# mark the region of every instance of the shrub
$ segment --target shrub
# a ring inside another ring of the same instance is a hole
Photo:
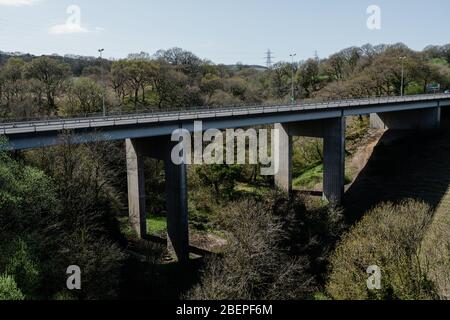
[[[285,237],[282,240],[280,244],[283,249],[288,251],[289,255],[294,256],[307,256],[310,262],[308,271],[315,276],[317,281],[321,283],[325,282],[324,276],[327,270],[329,257],[334,249],[336,244],[346,227],[341,209],[331,206],[327,207],[316,204],[307,199],[300,196],[291,195],[291,196],[279,191],[273,191],[266,195],[262,200],[264,207],[277,217],[282,226]]]
[[[381,205],[373,210],[345,236],[331,258],[331,272],[327,288],[327,292],[332,298],[340,300],[391,299],[431,299],[436,298],[434,287],[427,277],[427,270],[420,262],[421,242],[431,219],[431,212],[429,207],[423,203],[410,200],[396,205],[389,203]],[[370,291],[367,287],[367,280],[369,276],[366,272],[367,268],[374,265],[378,266],[382,272],[382,289],[378,291]]]
[[[27,296],[27,297],[32,296],[36,293],[40,282],[40,276],[37,264],[35,263],[30,255],[29,250],[27,244],[23,240],[19,240],[12,243],[9,250],[11,253],[8,260],[5,270],[7,274],[14,276],[16,282],[19,287]]]
[[[0,276],[0,301],[15,301],[24,300],[25,298],[24,296],[18,287],[13,277],[6,275],[2,275],[4,276]]]
[[[263,204],[252,200],[245,200],[235,203],[225,210],[222,221],[227,232],[229,245],[222,257],[212,257],[207,263],[202,279],[201,284],[192,289],[187,298],[194,299],[229,300],[280,299],[299,299],[309,297],[313,289],[313,281],[306,271],[307,265],[307,260],[303,258],[292,258],[287,255],[280,246],[281,241],[286,235],[283,231],[282,225]]]
[[[93,235],[92,231],[86,228],[80,228],[69,235],[64,237],[61,241],[58,256],[53,263],[55,269],[52,275],[52,279],[59,279],[58,283],[60,284],[58,292],[62,292],[65,288],[66,280],[66,270],[68,266],[73,265],[79,266],[81,270],[82,287],[80,291],[73,292],[71,296],[81,300],[112,299],[117,298],[119,285],[120,285],[121,270],[126,256],[117,244],[107,239]]]

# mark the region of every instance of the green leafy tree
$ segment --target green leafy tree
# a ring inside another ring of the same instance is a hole
[[[201,79],[200,83],[200,87],[201,91],[207,95],[209,101],[215,92],[215,91],[223,88],[223,84],[221,79],[217,76],[212,74],[207,74]]]
[[[350,232],[343,237],[342,241],[331,258],[331,273],[327,287],[327,291],[332,298],[342,300],[391,299],[411,300],[434,299],[438,297],[433,283],[428,279],[427,264],[421,263],[422,240],[432,217],[430,208],[424,203],[411,200],[397,205],[389,203],[377,207],[366,215]],[[382,273],[382,290],[369,290],[367,286],[367,280],[369,276],[365,271],[371,266],[378,266]]]
[[[146,103],[146,99],[145,92],[146,88],[152,81],[154,77],[155,71],[155,65],[150,61],[143,59],[130,59],[126,61],[126,66],[125,70],[128,83],[133,92],[134,100],[134,104],[136,108],[140,102],[144,106]],[[141,100],[140,97],[140,92],[141,94]]]
[[[68,88],[67,99],[66,105],[62,108],[61,113],[71,115],[73,116],[78,115],[82,115],[86,116],[92,113],[101,112],[102,110],[102,101],[104,90],[100,85],[93,80],[89,78],[82,77],[73,80]]]
[[[203,184],[212,188],[218,202],[222,198],[229,198],[232,194],[234,190],[235,184],[236,179],[239,178],[242,169],[240,166],[232,165],[210,165],[206,166],[202,166],[197,168],[197,173],[199,177]]]
[[[43,94],[46,98],[47,108],[48,113],[56,112],[56,100],[63,91],[65,82],[71,74],[71,70],[69,64],[61,63],[49,57],[40,57],[34,59],[26,66],[25,73],[28,79],[37,79],[42,85]]]
[[[0,301],[20,301],[25,299],[25,297],[17,286],[16,282],[15,282],[13,277],[5,275],[1,275],[3,276],[0,276]]]

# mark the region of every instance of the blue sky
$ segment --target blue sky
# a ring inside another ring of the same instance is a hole
[[[355,45],[403,42],[415,49],[422,49],[429,44],[450,44],[450,18],[450,1],[446,0],[367,0],[271,0],[126,0],[0,0],[0,50],[28,52],[35,54],[64,54],[97,55],[97,49],[104,48],[106,57],[122,58],[129,53],[144,51],[151,53],[176,46],[192,51],[202,58],[207,58],[217,63],[234,63],[238,61],[250,64],[264,64],[264,53],[269,47],[275,54],[276,60],[288,60],[291,52],[297,52],[299,59],[311,57],[316,50],[321,58],[349,46]],[[381,10],[381,30],[369,30],[365,24],[369,16],[366,11],[369,5],[378,5]],[[66,23],[69,15],[66,11],[71,4],[80,7],[81,24],[67,28]]]

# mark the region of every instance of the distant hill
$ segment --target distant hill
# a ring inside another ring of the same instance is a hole
[[[56,54],[50,55],[44,55],[63,62],[67,63],[71,66],[73,74],[77,76],[80,76],[85,68],[90,67],[99,66],[98,57],[76,55],[72,54],[67,54],[63,56]],[[0,51],[0,67],[4,65],[9,58],[14,57],[20,58],[28,62],[39,56],[20,52],[6,52]],[[267,70],[266,66],[256,65],[251,65],[236,64],[232,65],[226,65],[226,67],[234,71],[238,71],[244,69],[252,69],[263,72]],[[106,61],[110,60],[104,60],[103,63]]]
[[[85,68],[98,66],[99,64],[98,58],[89,56],[81,56],[77,55],[69,54],[63,56],[55,54],[51,55],[42,55],[47,56],[59,61],[64,62],[70,65],[73,73],[76,76],[80,76]],[[37,56],[20,52],[6,52],[0,51],[0,67],[4,65],[9,58],[14,57],[20,58],[27,62],[39,56]],[[108,60],[104,60],[103,63],[106,61]]]
[[[237,64],[233,65],[227,65],[225,66],[235,71],[241,69],[254,69],[258,71],[266,71],[267,69],[267,67],[259,65],[244,65]]]

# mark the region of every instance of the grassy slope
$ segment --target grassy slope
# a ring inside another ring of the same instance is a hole
[[[437,285],[440,296],[445,299],[450,299],[450,216],[450,191],[445,194],[445,195],[440,204],[436,210],[433,220],[422,243],[421,255],[422,263],[425,266],[429,269],[428,273],[430,277]],[[429,262],[433,260],[433,264]]]
[[[404,199],[411,198],[423,201],[429,205],[435,212],[434,217],[423,240],[420,254],[424,268],[428,268],[428,274],[438,285],[439,292],[443,298],[450,298],[450,158],[450,131],[440,132],[417,133],[409,136],[405,136],[394,142],[390,142],[395,134],[387,133],[375,151],[369,162],[346,195],[346,215],[351,222],[358,219],[372,207],[381,202],[388,201],[398,202]]]

